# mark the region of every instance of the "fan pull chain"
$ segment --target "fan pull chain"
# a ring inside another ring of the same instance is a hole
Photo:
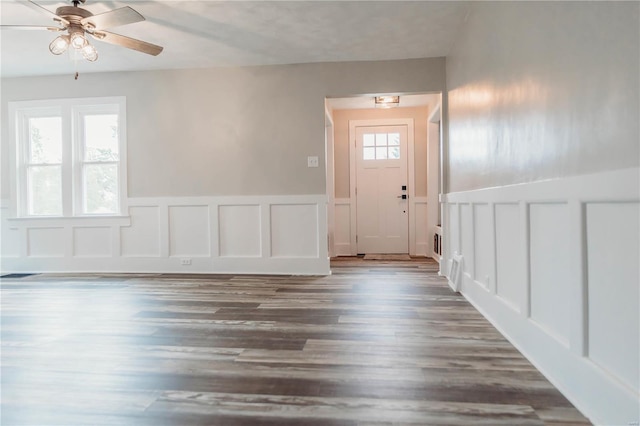
[[[79,75],[78,68],[78,55],[77,51],[73,50],[74,51],[70,52],[72,61],[73,61],[75,71],[74,80],[78,80]]]

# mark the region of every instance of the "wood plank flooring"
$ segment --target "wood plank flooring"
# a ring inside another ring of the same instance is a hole
[[[67,275],[47,274],[1,279],[1,374],[1,425],[9,425],[327,425],[362,426],[419,425],[581,425],[590,423],[460,295],[452,292],[437,272],[437,265],[429,260],[383,262],[352,258],[333,261],[331,277],[131,274],[125,275]]]

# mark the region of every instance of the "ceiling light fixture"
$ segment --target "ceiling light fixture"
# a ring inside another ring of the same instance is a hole
[[[84,58],[89,61],[92,62],[96,61],[98,58],[98,54],[96,49],[93,45],[89,44],[87,44],[81,51]]]
[[[68,49],[69,43],[69,35],[61,35],[54,39],[49,46],[50,52],[55,55],[59,55],[63,53]]]
[[[84,32],[81,28],[79,29],[70,30],[70,35],[62,35],[55,38],[49,46],[50,52],[55,55],[59,55],[68,50],[69,46],[81,51],[83,57],[92,63],[98,59],[98,54],[96,48],[92,45],[89,42],[84,34]]]
[[[384,95],[386,96],[376,96],[375,99],[375,107],[378,108],[387,108],[398,107],[399,105],[399,96],[388,96]]]
[[[44,30],[64,33],[55,38],[49,45],[50,52],[55,55],[60,55],[68,50],[70,46],[80,51],[85,59],[92,62],[98,60],[97,49],[89,43],[89,36],[100,41],[121,46],[154,56],[158,55],[164,48],[141,40],[139,40],[106,31],[104,29],[140,22],[146,20],[143,16],[129,6],[119,8],[95,15],[90,11],[78,6],[87,0],[67,0],[74,6],[61,6],[56,9],[55,13],[31,0],[28,0],[24,3],[46,14],[55,21],[55,26],[9,25],[0,25],[3,29],[26,30]]]
[[[81,49],[88,45],[88,41],[84,35],[82,29],[78,30],[80,31],[73,31],[73,33],[70,29],[70,43],[73,48],[77,49]]]

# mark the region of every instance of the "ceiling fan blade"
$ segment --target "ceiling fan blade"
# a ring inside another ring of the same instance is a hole
[[[39,5],[31,0],[27,0],[26,4],[42,12],[44,12],[50,15],[55,21],[60,22],[66,26],[70,25],[69,24],[69,21],[57,15],[53,12]]]
[[[142,15],[130,7],[126,6],[121,8],[85,18],[80,21],[83,26],[88,24],[99,30],[106,29],[113,27],[120,26],[137,22],[144,21],[145,19]]]
[[[65,29],[63,28],[55,27],[39,26],[17,25],[0,25],[0,29],[7,30],[39,30],[58,31],[62,31]]]
[[[95,31],[90,33],[97,39],[109,43],[121,46],[155,56],[162,52],[163,47],[139,40],[105,31]]]

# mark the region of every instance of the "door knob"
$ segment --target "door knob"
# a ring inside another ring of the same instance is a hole
[[[407,199],[407,195],[405,194],[397,196],[397,198],[402,199]]]

